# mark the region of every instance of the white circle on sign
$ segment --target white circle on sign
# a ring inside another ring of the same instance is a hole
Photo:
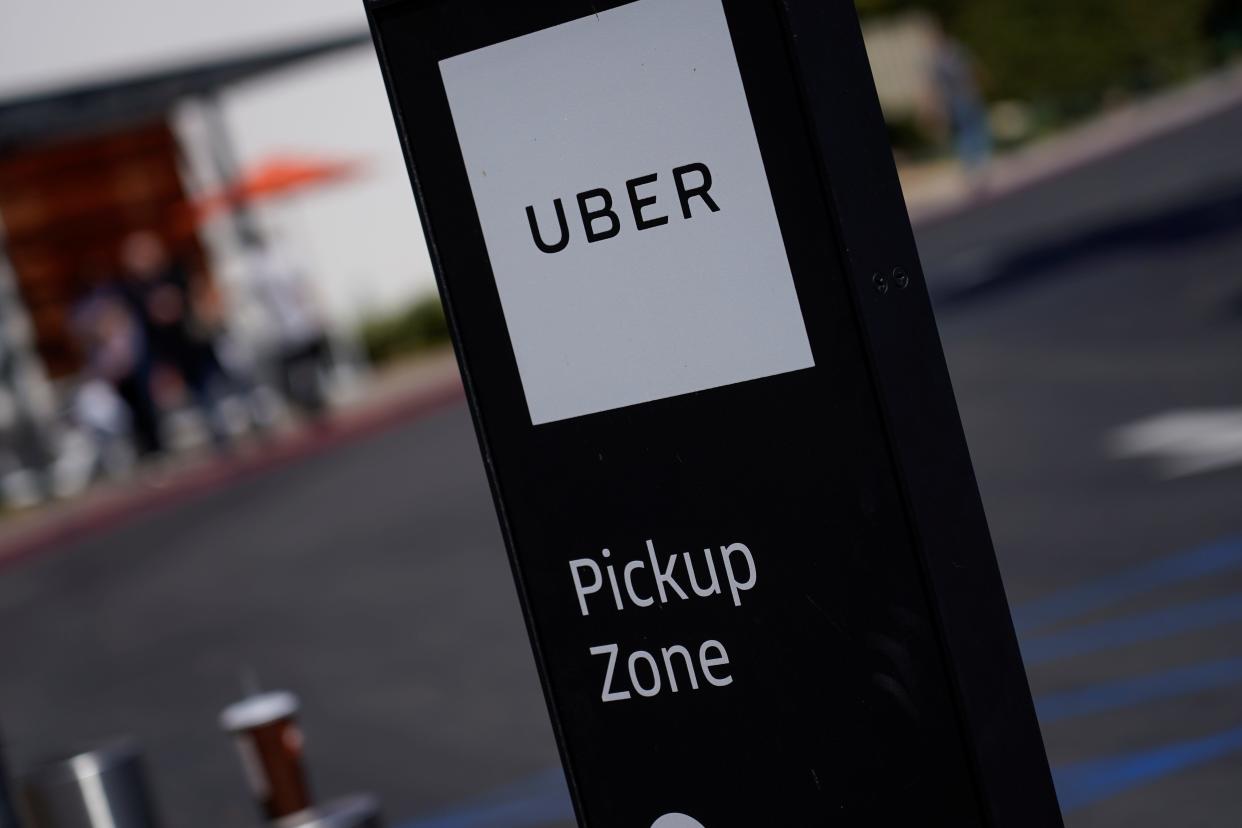
[[[702,824],[696,820],[683,814],[677,813],[671,813],[660,817],[653,824],[651,828],[705,828]]]

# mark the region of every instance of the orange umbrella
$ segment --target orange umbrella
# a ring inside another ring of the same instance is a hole
[[[290,195],[314,186],[336,183],[353,177],[359,173],[362,165],[357,161],[320,159],[292,156],[278,156],[267,159],[244,173],[236,182],[218,192],[208,194],[196,200],[191,206],[199,222],[204,221],[219,213],[253,201]]]

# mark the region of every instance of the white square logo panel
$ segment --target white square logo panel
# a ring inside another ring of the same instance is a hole
[[[641,0],[624,6],[440,62],[441,69],[532,420],[546,423],[809,368],[813,360],[721,0]]]

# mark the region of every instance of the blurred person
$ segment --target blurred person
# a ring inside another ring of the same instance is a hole
[[[203,417],[215,445],[220,446],[228,443],[228,431],[222,419],[216,394],[219,385],[229,380],[215,350],[212,331],[198,311],[189,272],[185,266],[170,255],[162,239],[152,231],[139,231],[128,236],[122,244],[123,291],[135,314],[141,322],[150,345],[153,361],[166,365],[176,371]]]
[[[275,424],[276,410],[272,403],[274,393],[260,382],[254,349],[246,345],[234,336],[227,323],[226,298],[213,282],[206,282],[192,294],[194,311],[199,329],[211,345],[212,355],[216,362],[215,391],[226,396],[222,403],[231,397],[240,406],[237,410],[260,435],[266,435]]]
[[[113,289],[99,288],[85,299],[75,311],[75,329],[86,358],[86,379],[75,396],[73,407],[74,419],[89,433],[103,463],[115,455],[116,440],[127,430],[131,433],[135,449],[140,456],[147,457],[160,454],[164,449],[157,408],[151,390],[151,356],[145,331],[123,296]]]
[[[328,407],[322,374],[330,365],[330,346],[322,316],[301,270],[286,256],[256,238],[246,239],[249,288],[257,304],[261,308],[273,334],[275,354],[282,393],[301,413],[312,418],[321,416]]]
[[[977,180],[992,155],[992,139],[985,100],[981,88],[975,63],[965,46],[941,30],[938,43],[932,60],[931,73],[940,95],[957,155],[968,175]]]
[[[89,379],[78,388],[72,399],[71,415],[75,424],[86,433],[94,452],[87,479],[93,478],[99,471],[109,476],[119,476],[131,466],[133,455],[127,450],[125,438],[133,433],[132,418],[125,402],[116,392],[114,386],[100,379]]]

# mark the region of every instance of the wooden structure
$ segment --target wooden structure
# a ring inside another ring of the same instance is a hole
[[[47,371],[53,378],[75,373],[80,363],[69,325],[74,306],[93,288],[119,275],[118,253],[125,236],[137,230],[152,230],[162,235],[175,255],[207,273],[203,250],[186,218],[185,194],[179,169],[177,140],[166,122],[158,121],[37,147],[0,157],[0,219],[5,227],[7,253],[35,332],[35,344]]]
[[[206,276],[211,272],[187,202],[178,139],[169,123],[170,112],[181,101],[196,100],[206,104],[214,126],[209,135],[223,182],[237,176],[216,98],[222,88],[303,60],[367,43],[366,34],[349,34],[298,45],[0,102],[0,227],[4,228],[0,255],[8,256],[20,295],[34,327],[34,346],[48,374],[54,378],[72,375],[82,364],[69,328],[73,308],[92,287],[117,276],[119,250],[126,235],[137,230],[152,230],[163,236],[173,254]]]

